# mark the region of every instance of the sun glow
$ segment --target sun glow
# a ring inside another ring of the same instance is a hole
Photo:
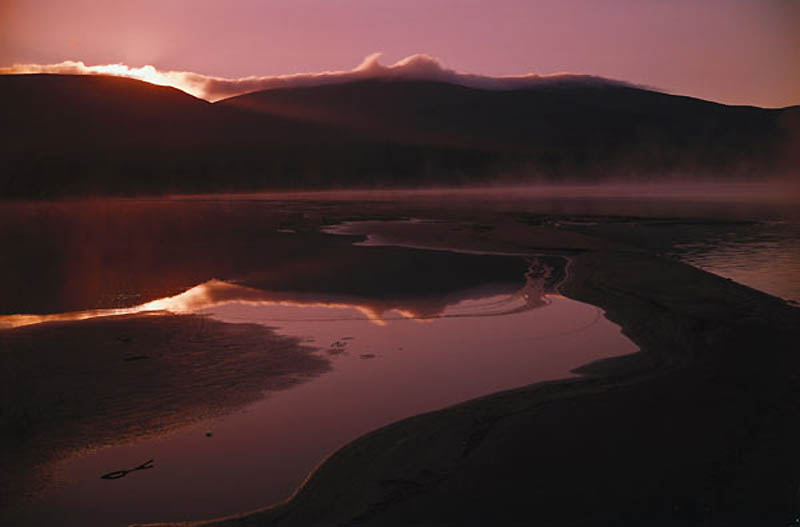
[[[133,67],[120,63],[88,66],[81,61],[66,61],[56,64],[17,64],[13,66],[0,68],[0,74],[42,74],[103,75],[122,77],[143,81],[155,85],[173,87],[200,98],[208,98],[205,77],[190,72],[164,71],[158,70],[154,65],[146,65],[139,67]]]
[[[147,65],[137,68],[132,68],[122,64],[111,64],[91,67],[98,73],[102,74],[126,77],[133,78],[158,85],[171,85],[172,83],[163,72],[159,72],[153,65]]]

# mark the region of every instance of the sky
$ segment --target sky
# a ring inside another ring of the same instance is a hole
[[[0,0],[0,66],[80,61],[86,65],[123,64],[135,69],[152,64],[151,72],[193,72],[204,78],[275,77],[298,73],[351,72],[376,52],[382,53],[380,63],[389,66],[419,53],[429,57],[443,71],[495,76],[533,77],[563,72],[600,76],[725,103],[777,107],[800,103],[800,0],[392,0],[16,0]]]

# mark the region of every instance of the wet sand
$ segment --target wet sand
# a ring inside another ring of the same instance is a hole
[[[498,394],[395,423],[351,443],[325,461],[291,500],[281,505],[239,517],[209,521],[205,525],[247,526],[336,525],[787,525],[798,517],[800,473],[800,422],[795,418],[800,407],[800,358],[795,349],[800,337],[800,311],[777,299],[681,263],[609,244],[608,248],[573,247],[568,281],[561,287],[565,295],[600,306],[642,350],[639,354],[582,367],[586,377],[542,384]],[[538,247],[542,238],[514,236],[515,246]],[[456,248],[458,240],[441,238],[439,244]],[[492,236],[491,248],[496,249],[501,236]]]
[[[85,321],[41,324],[0,332],[0,412],[2,427],[0,435],[0,497],[5,504],[16,502],[23,488],[29,496],[58,477],[70,478],[68,474],[53,474],[44,468],[47,463],[85,450],[171,432],[178,427],[237,409],[264,396],[265,392],[284,389],[328,371],[329,360],[297,339],[274,334],[270,329],[254,324],[228,324],[198,316],[158,314],[101,318]]]

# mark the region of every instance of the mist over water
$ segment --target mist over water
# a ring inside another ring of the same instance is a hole
[[[0,202],[0,244],[17,249],[4,253],[0,267],[8,279],[0,281],[2,313],[42,313],[131,306],[149,300],[175,294],[213,278],[229,279],[275,258],[259,249],[254,254],[251,239],[294,244],[285,235],[258,224],[262,216],[297,208],[298,217],[311,214],[324,219],[327,207],[343,207],[357,213],[366,205],[377,214],[402,215],[410,210],[421,219],[447,209],[468,219],[471,211],[498,214],[528,214],[528,221],[587,231],[668,255],[786,299],[797,300],[800,269],[798,242],[800,186],[792,181],[778,180],[768,183],[690,183],[633,184],[621,182],[598,185],[541,185],[458,188],[379,189],[181,196],[155,198],[76,200],[45,202]],[[208,247],[213,242],[220,250]]]
[[[629,183],[541,185],[489,186],[453,188],[422,188],[398,190],[374,189],[226,195],[225,199],[240,202],[281,199],[285,198],[302,201],[331,200],[341,202],[415,203],[421,210],[437,209],[443,205],[452,210],[488,210],[499,213],[522,212],[539,216],[543,223],[567,225],[606,236],[671,257],[786,300],[800,303],[800,190],[800,180],[776,178],[766,182],[739,182],[733,183],[678,181],[667,183]],[[203,201],[216,198],[205,196],[186,196],[178,199]]]
[[[683,215],[693,215],[700,218],[761,220],[800,218],[800,211],[796,205],[800,197],[800,179],[775,178],[764,181],[714,182],[700,182],[677,179],[671,182],[632,183],[623,179],[602,183],[569,182],[558,184],[548,183],[502,184],[451,187],[435,186],[422,186],[411,188],[377,188],[310,190],[252,193],[171,196],[164,199],[199,201],[217,200],[246,201],[266,201],[287,199],[305,201],[323,200],[340,201],[416,202],[430,205],[435,204],[451,207],[473,207],[490,208],[498,211],[517,210],[546,214],[607,215],[637,215],[661,217],[679,217]]]

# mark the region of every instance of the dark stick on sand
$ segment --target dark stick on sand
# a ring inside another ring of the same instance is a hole
[[[154,460],[151,459],[142,464],[135,467],[131,469],[114,471],[101,476],[101,479],[105,479],[110,480],[119,479],[128,475],[129,473],[140,470],[145,470],[154,468],[153,464]]]

